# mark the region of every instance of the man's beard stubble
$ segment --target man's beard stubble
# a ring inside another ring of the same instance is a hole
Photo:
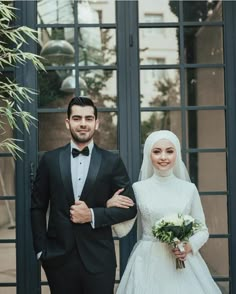
[[[90,142],[94,135],[94,131],[92,134],[91,133],[89,137],[83,138],[80,137],[76,134],[70,129],[70,132],[72,137],[74,141],[75,142],[79,144],[80,143],[86,143]]]

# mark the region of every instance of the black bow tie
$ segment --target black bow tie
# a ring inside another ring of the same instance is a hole
[[[76,157],[80,154],[84,155],[85,156],[89,156],[89,149],[87,145],[82,151],[81,149],[81,151],[75,148],[72,149],[72,154],[73,158]]]

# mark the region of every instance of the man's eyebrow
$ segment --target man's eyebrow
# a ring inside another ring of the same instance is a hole
[[[74,114],[73,116],[72,114],[72,118],[80,118],[84,116],[80,115]],[[96,117],[93,115],[86,115],[83,117],[87,118]]]

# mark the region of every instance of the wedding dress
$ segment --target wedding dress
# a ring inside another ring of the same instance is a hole
[[[141,238],[135,246],[131,254],[126,268],[116,294],[213,294],[222,293],[212,278],[205,262],[198,251],[208,239],[208,229],[205,227],[189,239],[193,252],[188,254],[184,269],[176,269],[176,262],[175,257],[168,245],[160,242],[153,237],[152,231],[152,227],[157,220],[165,216],[176,213],[188,214],[205,224],[205,219],[199,195],[195,185],[189,182],[179,179],[172,173],[164,177],[155,173],[152,177],[134,184],[133,186],[140,215],[138,217],[141,221],[142,233]]]

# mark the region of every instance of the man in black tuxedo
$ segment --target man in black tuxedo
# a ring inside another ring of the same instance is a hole
[[[45,271],[52,294],[112,294],[114,285],[116,262],[114,244],[111,227],[114,224],[122,222],[132,218],[137,214],[135,204],[127,209],[119,207],[107,207],[106,203],[112,196],[123,188],[122,194],[134,200],[134,194],[124,165],[119,156],[98,147],[93,141],[94,132],[98,127],[97,110],[92,101],[86,97],[74,97],[69,104],[67,112],[66,126],[71,134],[71,143],[63,147],[45,153],[40,162],[33,188],[32,195],[31,215],[34,246],[37,256],[40,260]],[[49,219],[46,218],[49,207]]]

